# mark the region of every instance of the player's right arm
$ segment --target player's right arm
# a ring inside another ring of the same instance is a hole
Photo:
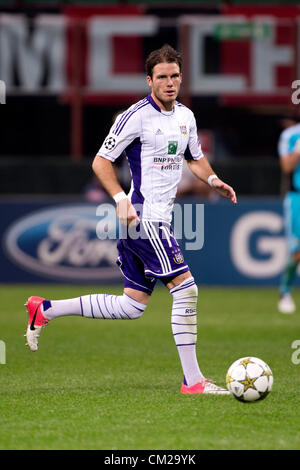
[[[119,183],[112,163],[108,160],[100,155],[96,155],[93,162],[92,166],[93,170],[100,182],[103,187],[112,198],[114,198],[118,195],[124,195],[122,199],[118,202],[116,202],[117,206],[117,214],[120,221],[122,225],[128,225],[139,221],[137,214],[134,207],[124,193],[122,188]]]
[[[135,112],[130,108],[119,116],[115,122],[94,159],[92,166],[93,170],[103,187],[112,198],[116,201],[117,207],[117,214],[122,225],[125,225],[139,221],[136,211],[130,201],[126,196],[117,178],[113,163],[140,133],[140,122]]]
[[[124,191],[123,190],[119,183],[117,178],[116,173],[111,162],[100,155],[96,155],[92,164],[92,168],[95,174],[103,187],[112,198],[117,194]]]

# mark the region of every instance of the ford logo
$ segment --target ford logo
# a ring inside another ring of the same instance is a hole
[[[91,281],[117,279],[122,277],[121,273],[115,262],[118,255],[116,246],[117,240],[110,237],[99,239],[99,222],[102,218],[95,214],[98,206],[89,204],[61,206],[37,211],[17,220],[9,227],[4,236],[4,246],[6,253],[12,261],[26,270],[47,277],[72,281]],[[116,220],[112,215],[108,226],[117,233]],[[95,231],[97,226],[98,236]]]

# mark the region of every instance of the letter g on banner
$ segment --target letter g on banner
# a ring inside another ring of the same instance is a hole
[[[283,268],[286,259],[287,251],[285,241],[283,236],[273,236],[278,234],[282,231],[283,225],[283,220],[280,215],[270,211],[254,211],[241,216],[234,226],[231,234],[230,245],[231,258],[238,271],[248,277],[257,278],[263,278],[274,277],[280,274]],[[270,236],[263,235],[257,240],[256,249],[260,254],[266,257],[263,259],[255,259],[252,255],[250,249],[250,238],[254,233],[260,231],[266,231],[270,233]]]

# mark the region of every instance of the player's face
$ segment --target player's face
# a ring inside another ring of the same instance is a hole
[[[147,76],[147,81],[152,90],[151,96],[159,106],[164,110],[169,111],[173,108],[174,104],[179,92],[182,79],[182,75],[179,68],[178,64],[174,62],[175,63],[160,63],[154,66],[152,73],[152,78],[149,76]]]

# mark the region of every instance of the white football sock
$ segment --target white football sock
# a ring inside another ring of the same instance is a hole
[[[171,320],[173,333],[180,359],[184,375],[184,381],[186,385],[190,386],[200,381],[203,377],[199,367],[196,355],[197,329],[197,305],[198,289],[192,276],[170,290],[170,292],[173,296],[173,303]]]
[[[44,300],[42,307],[42,314],[49,320],[51,320],[58,317],[70,315],[80,315],[88,318],[107,319],[137,319],[142,315],[146,307],[146,305],[136,301],[124,293],[122,296],[111,295],[107,294],[95,294],[87,295],[76,298],[65,300]]]

